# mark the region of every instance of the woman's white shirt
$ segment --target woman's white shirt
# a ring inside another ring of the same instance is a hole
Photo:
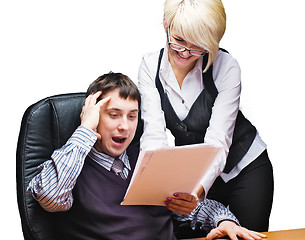
[[[230,55],[220,50],[216,59],[213,64],[213,77],[215,85],[218,91],[218,95],[212,109],[212,113],[208,128],[205,135],[204,142],[212,145],[222,147],[223,152],[204,177],[201,183],[207,193],[215,180],[220,174],[224,181],[228,181],[233,178],[246,166],[256,158],[252,157],[258,155],[267,147],[257,134],[254,142],[249,150],[254,149],[252,154],[247,157],[248,152],[237,166],[228,174],[220,173],[223,171],[228,153],[231,145],[235,122],[239,107],[241,89],[240,72],[240,68],[236,60]],[[141,112],[144,123],[144,132],[140,141],[141,150],[152,150],[168,146],[168,142],[164,114],[161,107],[161,102],[159,93],[155,85],[155,79],[157,72],[159,53],[159,52],[149,53],[144,55],[139,69],[138,80],[138,84],[142,99]],[[167,48],[165,47],[160,66],[159,77],[165,91],[166,91],[172,106],[180,120],[183,120],[187,115],[191,107],[204,88],[202,77],[202,65],[203,57],[199,58],[194,68],[188,73],[183,82],[180,89],[174,73],[168,60],[168,55]]]

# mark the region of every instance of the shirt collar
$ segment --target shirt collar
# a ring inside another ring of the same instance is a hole
[[[171,67],[168,59],[168,49],[167,44],[164,48],[164,50],[160,65],[160,70],[161,74],[163,72],[168,72]]]
[[[104,153],[102,153],[98,151],[93,147],[92,148],[88,155],[90,158],[109,171],[111,170],[111,165],[112,167],[115,158]],[[129,170],[131,170],[131,169],[128,156],[125,150],[118,158],[122,161],[125,167]]]

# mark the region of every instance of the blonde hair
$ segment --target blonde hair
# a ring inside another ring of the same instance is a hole
[[[186,41],[206,50],[209,52],[209,57],[207,65],[204,70],[205,72],[216,58],[219,50],[219,43],[225,33],[226,25],[226,15],[224,7],[221,0],[166,0],[164,8],[164,21],[167,27],[175,30],[184,37]]]

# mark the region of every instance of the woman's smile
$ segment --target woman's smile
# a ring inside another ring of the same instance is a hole
[[[177,57],[181,60],[186,61],[184,60],[188,60],[193,56],[189,55],[183,53],[185,52],[180,52],[176,51]]]

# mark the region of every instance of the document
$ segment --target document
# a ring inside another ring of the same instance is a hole
[[[203,143],[183,146],[165,148],[152,151],[141,151],[132,178],[121,205],[159,205],[164,206],[164,201],[176,192],[182,192],[194,194],[196,189],[199,187],[200,181],[211,165],[217,158],[220,153],[221,148],[214,147]]]

